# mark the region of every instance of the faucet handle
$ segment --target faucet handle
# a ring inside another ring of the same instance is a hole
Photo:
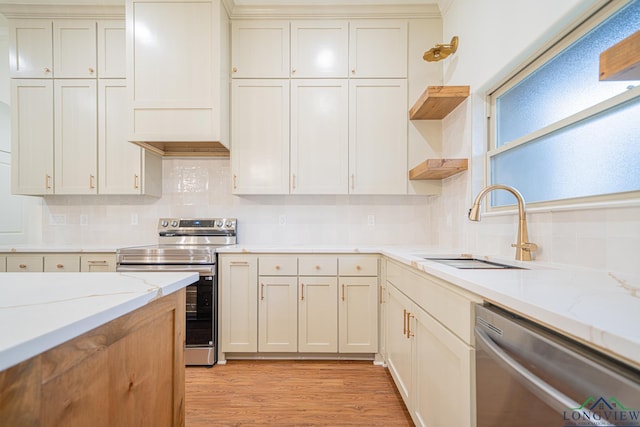
[[[528,242],[526,242],[522,244],[511,244],[511,247],[518,248],[520,248],[525,251],[535,251],[539,250],[537,244]]]

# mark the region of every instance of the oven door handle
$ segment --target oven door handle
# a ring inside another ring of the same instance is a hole
[[[198,272],[200,275],[215,276],[215,267],[208,266],[188,265],[116,265],[116,272]]]
[[[516,380],[553,409],[560,414],[579,408],[580,404],[564,394],[534,374],[504,351],[501,347],[494,342],[484,330],[476,325],[475,332],[478,344],[483,347],[489,357],[510,373]],[[598,420],[594,426],[615,426],[603,420]],[[581,412],[592,414],[587,408],[580,408]],[[588,417],[593,420],[593,416]]]

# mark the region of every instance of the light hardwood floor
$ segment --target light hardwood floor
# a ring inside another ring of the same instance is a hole
[[[387,369],[362,361],[228,361],[227,365],[216,365],[212,368],[200,367],[186,367],[186,426],[250,426],[254,425],[293,426],[414,426]]]

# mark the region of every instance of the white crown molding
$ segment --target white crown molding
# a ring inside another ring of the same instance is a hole
[[[41,4],[0,4],[0,14],[2,14],[7,18],[69,18],[88,19],[98,17],[102,19],[123,19],[125,16],[125,10],[124,5],[57,5],[51,4],[47,5]]]
[[[353,19],[364,18],[395,18],[399,19],[414,18],[441,18],[437,4],[426,4],[422,5],[412,4],[402,5],[309,5],[257,6],[234,6],[231,11],[230,18],[235,19],[307,19],[330,18],[334,19],[347,18]]]

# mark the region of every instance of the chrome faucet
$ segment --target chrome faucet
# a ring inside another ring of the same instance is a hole
[[[515,259],[521,261],[532,261],[531,252],[538,249],[537,244],[528,242],[528,235],[526,219],[525,202],[521,194],[515,188],[504,185],[497,184],[488,186],[481,190],[477,196],[472,207],[469,211],[468,216],[471,221],[480,221],[480,204],[484,196],[493,190],[500,189],[508,191],[516,197],[518,204],[518,209],[519,221],[518,228],[517,243],[510,245],[516,248],[516,252]]]

